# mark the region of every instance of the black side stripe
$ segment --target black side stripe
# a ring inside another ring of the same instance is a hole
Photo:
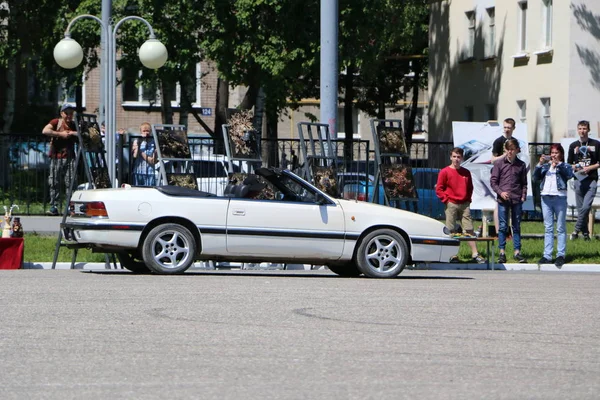
[[[87,224],[65,223],[62,227],[79,230],[102,230],[125,231],[142,231],[146,225],[117,224],[90,225]]]
[[[411,240],[413,244],[431,245],[444,246],[459,246],[460,244],[459,240],[449,239],[424,238],[418,237],[411,237]]]

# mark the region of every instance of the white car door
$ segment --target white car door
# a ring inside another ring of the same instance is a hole
[[[294,201],[276,200],[230,199],[227,217],[227,253],[251,256],[284,256],[292,258],[307,258],[338,259],[343,252],[345,231],[343,209],[334,203],[320,205],[309,196]]]

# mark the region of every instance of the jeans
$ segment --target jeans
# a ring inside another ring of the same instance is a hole
[[[575,232],[581,232],[585,234],[589,234],[588,223],[589,215],[597,190],[597,181],[587,178],[582,181],[575,179],[575,187],[576,204],[578,212],[577,220],[575,228]]]
[[[506,238],[508,231],[508,215],[510,210],[511,215],[513,239],[514,251],[516,252],[521,250],[520,226],[522,210],[522,203],[513,204],[508,202],[502,202],[498,204],[499,230],[498,234],[499,248],[503,253],[506,245]]]
[[[556,216],[557,238],[557,257],[565,257],[566,251],[566,243],[567,239],[566,224],[567,196],[551,196],[541,195],[541,201],[545,231],[544,242],[544,250],[543,257],[549,260],[552,260],[552,256],[554,243],[554,219]]]

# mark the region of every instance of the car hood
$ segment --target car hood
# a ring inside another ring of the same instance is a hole
[[[399,227],[405,231],[410,236],[444,236],[451,237],[443,233],[445,225],[439,221],[429,217],[420,215],[413,212],[377,204],[351,200],[335,199],[342,208],[346,216],[348,231],[362,231],[366,226],[381,225],[391,225]]]

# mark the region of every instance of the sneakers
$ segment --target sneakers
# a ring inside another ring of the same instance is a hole
[[[560,269],[565,263],[565,260],[563,256],[559,256],[556,258],[555,265],[556,267]]]
[[[519,253],[518,253],[514,255],[514,259],[520,263],[525,263],[528,261]]]
[[[583,236],[583,240],[586,241],[591,241],[591,239],[588,233],[584,233]]]
[[[498,261],[498,263],[505,263],[507,262],[506,255],[504,254],[499,254]]]
[[[574,240],[578,239],[579,235],[578,237],[578,233],[579,232],[575,231],[570,235],[570,240]]]
[[[478,264],[485,264],[487,262],[485,258],[484,258],[479,254],[478,254],[472,258],[474,262],[476,262]]]
[[[552,264],[552,260],[548,259],[544,257],[543,257],[538,261],[538,265],[547,264]],[[557,257],[557,261],[558,263],[558,259]]]
[[[59,214],[57,207],[53,206],[46,212],[47,215],[54,216],[58,216]]]
[[[460,262],[458,257],[459,256],[455,255],[451,257],[449,261],[451,263],[458,263]]]

